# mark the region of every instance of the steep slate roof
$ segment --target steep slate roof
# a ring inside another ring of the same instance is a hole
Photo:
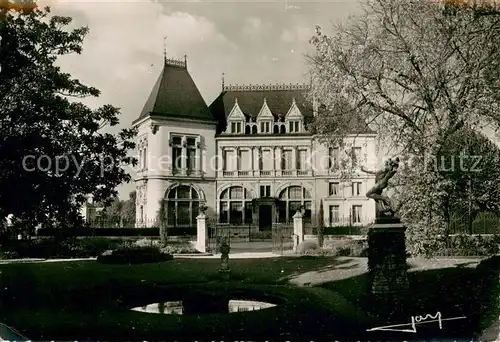
[[[307,86],[303,85],[290,85],[268,85],[252,86],[227,86],[222,89],[224,89],[209,107],[214,117],[218,122],[218,126],[217,133],[224,131],[226,124],[226,118],[230,113],[235,103],[237,97],[239,107],[247,118],[256,118],[261,110],[265,98],[268,106],[275,118],[280,118],[285,116],[288,112],[292,104],[294,98],[299,109],[304,117],[306,122],[313,117],[313,107],[311,102],[307,98]]]
[[[150,115],[168,118],[182,118],[194,120],[214,121],[213,117],[198,89],[187,69],[187,65],[186,61],[182,61],[166,59],[163,69],[153,88],[137,121]]]
[[[304,117],[305,125],[313,120],[313,106],[308,97],[310,87],[306,85],[283,84],[281,85],[261,85],[239,86],[225,86],[222,91],[209,107],[214,118],[218,121],[217,128],[217,135],[226,130],[227,118],[235,103],[237,97],[239,107],[247,118],[253,119],[257,117],[264,103],[264,97],[275,119],[283,117],[287,114],[292,104],[294,97],[297,106]],[[359,132],[359,128],[362,123],[362,119],[357,116],[353,118],[353,126],[357,127],[356,132]],[[363,133],[376,133],[372,130],[367,128]]]

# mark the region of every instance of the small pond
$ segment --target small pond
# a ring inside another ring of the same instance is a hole
[[[181,315],[197,314],[220,313],[230,313],[260,310],[277,306],[271,303],[251,300],[241,300],[229,300],[226,305],[219,303],[213,303],[208,306],[209,310],[207,310],[207,303],[201,303],[188,305],[184,305],[183,301],[171,301],[154,303],[139,307],[132,308],[132,310],[140,312],[158,314]]]

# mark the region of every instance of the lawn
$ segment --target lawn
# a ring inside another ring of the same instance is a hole
[[[366,275],[357,263],[360,258],[332,257],[298,257],[293,258],[245,259],[230,260],[231,280],[225,281],[218,276],[220,261],[216,259],[175,259],[164,263],[131,265],[105,265],[92,261],[5,264],[0,266],[3,291],[0,313],[2,322],[15,328],[29,338],[37,340],[108,340],[241,339],[319,340],[350,339],[372,340],[381,337],[365,330],[381,323],[374,313],[366,296]],[[479,310],[491,310],[491,271],[473,268],[455,267],[454,268],[415,272],[410,274],[412,286],[411,304],[407,312],[423,314],[420,310],[442,310],[443,317],[467,311],[467,331],[457,332],[470,336],[472,330],[482,329],[484,324],[478,318]],[[172,287],[181,287],[189,291],[204,291],[229,295],[236,292],[249,291],[281,298],[285,303],[266,310],[243,313],[206,315],[203,319],[197,316],[165,316],[129,311],[130,307],[151,303],[172,291]],[[335,269],[344,274],[332,281],[325,279],[320,283],[301,286],[293,281],[318,271],[329,270],[336,274]],[[448,307],[433,306],[439,300]],[[406,323],[407,319],[403,317],[401,322],[392,323]],[[414,335],[402,338],[418,337]]]

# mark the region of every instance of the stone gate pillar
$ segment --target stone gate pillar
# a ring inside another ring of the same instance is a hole
[[[206,214],[202,212],[200,212],[200,213],[197,217],[197,237],[196,248],[199,252],[206,253],[207,251],[208,236],[207,223],[206,225],[207,218]]]
[[[297,250],[297,246],[304,241],[303,219],[303,215],[298,210],[294,216],[293,215],[294,225],[294,234],[293,238],[294,244],[294,248],[295,252]]]

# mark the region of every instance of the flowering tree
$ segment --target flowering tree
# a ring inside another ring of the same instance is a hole
[[[363,3],[364,13],[350,18],[346,25],[338,27],[338,34],[328,38],[319,26],[311,41],[317,52],[309,58],[314,85],[312,93],[323,102],[328,110],[320,111],[313,125],[315,132],[329,140],[344,138],[354,112],[377,130],[383,142],[409,153],[436,152],[448,137],[466,124],[477,130],[487,125],[498,130],[500,121],[500,84],[493,82],[500,74],[500,70],[494,67],[500,60],[500,16],[477,16],[470,7],[455,7],[454,13],[432,1],[380,0],[367,0]]]
[[[316,27],[316,34],[310,41],[316,52],[308,57],[314,86],[310,94],[324,105],[311,125],[314,131],[322,140],[334,144],[340,143],[353,128],[353,117],[360,118],[355,126],[361,131],[365,123],[378,132],[379,144],[402,156],[403,167],[394,180],[403,190],[395,190],[404,220],[427,227],[425,231],[436,235],[445,228],[442,204],[453,189],[449,179],[429,164],[445,151],[452,137],[464,128],[478,133],[487,127],[497,133],[500,126],[500,27],[500,16],[496,15],[495,9],[465,2],[418,0],[365,0],[362,4],[362,13],[351,17],[345,24],[338,27],[335,36],[327,36],[320,27]],[[428,227],[436,226],[436,232]]]

